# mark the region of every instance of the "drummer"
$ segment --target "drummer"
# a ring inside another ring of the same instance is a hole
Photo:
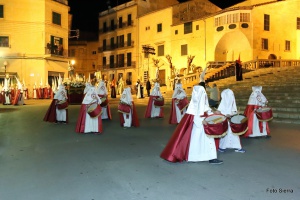
[[[78,133],[88,133],[101,134],[103,130],[102,124],[102,120],[101,115],[96,117],[91,117],[88,113],[87,111],[89,106],[95,103],[96,104],[101,104],[102,101],[98,95],[95,84],[96,84],[96,80],[95,78],[91,80],[91,86],[89,86],[82,102],[77,122],[75,131]]]
[[[173,93],[172,100],[170,116],[169,120],[169,124],[178,124],[184,115],[187,109],[188,103],[187,97],[186,93],[182,87],[180,80],[178,80],[178,83],[176,83],[175,89]],[[184,107],[179,108],[178,103],[179,105],[179,101],[182,101],[185,100]]]
[[[67,93],[65,89],[65,86],[59,81],[61,83],[58,87],[58,91],[56,92],[52,101],[44,117],[43,121],[55,123],[57,124],[58,123],[67,124],[68,122],[68,109],[58,109],[57,107],[57,103],[60,101],[67,101]]]
[[[102,102],[101,106],[100,104],[102,111],[101,118],[103,119],[107,119],[111,120],[112,118],[110,106],[108,102],[108,94],[107,89],[105,85],[105,82],[102,80],[100,80],[100,81],[97,88],[97,92],[99,96],[104,102]]]
[[[269,125],[268,127],[268,122],[260,122],[256,116],[255,110],[261,107],[262,107],[266,106],[268,102],[266,98],[262,93],[262,86],[253,86],[252,89],[252,93],[249,98],[247,107],[246,108],[244,112],[244,114],[248,119],[248,130],[245,134],[244,136],[247,137],[264,137],[268,138],[271,137],[270,134]]]
[[[228,117],[230,117],[237,114],[237,110],[235,98],[233,91],[229,89],[226,89],[222,91],[221,96],[221,101],[219,106],[218,109],[221,113],[222,114]],[[243,149],[242,148],[240,138],[238,135],[234,135],[231,130],[231,128],[228,121],[228,130],[226,136],[225,136],[220,139],[218,152],[225,152],[227,148],[228,149],[235,149],[235,152],[243,153],[247,152]]]
[[[205,123],[205,116],[212,113],[208,103],[206,91],[205,91],[204,87],[198,85],[194,86],[190,103],[186,113],[178,125],[165,148],[164,149],[161,154],[160,157],[170,162],[181,162],[185,161],[190,162],[209,161],[210,164],[221,164],[224,162],[217,159],[217,152],[215,144],[214,138],[207,136],[204,131],[204,127],[202,123]],[[215,114],[220,114],[220,112],[216,111]]]
[[[136,109],[132,98],[131,89],[132,88],[128,87],[124,89],[120,99],[120,103],[123,104],[129,105],[130,107],[130,113],[119,113],[120,119],[120,125],[125,128],[124,129],[128,128],[132,126],[137,127],[139,127],[139,121],[137,115]]]
[[[152,91],[151,92],[150,97],[148,101],[148,103],[145,114],[145,118],[164,118],[163,107],[159,107],[154,105],[154,102],[156,98],[163,98],[163,97],[160,91],[160,86],[159,82],[156,82]]]

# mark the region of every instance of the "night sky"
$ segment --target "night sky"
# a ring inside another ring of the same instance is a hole
[[[70,0],[68,1],[70,8],[70,13],[74,15],[73,16],[72,30],[78,29],[81,31],[89,31],[96,32],[97,34],[98,26],[98,16],[99,12],[103,11],[108,9],[108,5],[107,2],[110,2],[111,7],[122,4],[126,2],[129,2],[131,0],[87,0],[89,1],[83,0]],[[235,4],[239,2],[241,2],[241,0],[209,0],[213,3],[221,8],[225,8]],[[178,0],[178,2],[184,2],[188,0],[186,0]]]

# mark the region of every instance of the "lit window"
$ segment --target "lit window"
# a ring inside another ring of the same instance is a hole
[[[300,30],[300,18],[298,16],[297,19],[297,29]]]
[[[52,12],[52,23],[54,24],[61,25],[61,14],[54,12]]]

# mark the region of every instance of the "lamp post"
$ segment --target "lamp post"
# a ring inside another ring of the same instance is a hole
[[[149,80],[149,54],[155,55],[155,48],[149,45],[143,45],[142,47],[143,51],[142,51],[145,55],[146,58],[148,58],[148,69],[147,73],[148,77],[147,77]]]
[[[5,60],[3,64],[4,65],[5,75],[6,73],[6,68],[8,64],[7,60],[6,62]]]

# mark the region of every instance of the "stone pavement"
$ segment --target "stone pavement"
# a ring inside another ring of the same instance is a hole
[[[230,151],[218,154],[219,159],[225,160],[223,165],[211,165],[207,162],[189,163],[170,163],[163,160],[158,156],[168,141],[176,126],[168,124],[170,108],[165,106],[165,119],[144,119],[143,116],[148,98],[144,99],[135,99],[141,126],[137,128],[124,129],[120,127],[117,109],[118,99],[111,101],[113,121],[103,121],[104,131],[102,135],[84,134],[75,133],[75,127],[80,105],[69,105],[69,115],[70,121],[68,125],[47,123],[42,121],[44,115],[50,104],[50,100],[28,100],[25,106],[6,106],[0,105],[0,200],[140,200],[144,199],[153,200],[208,200],[212,199],[221,200],[239,200],[243,199],[252,200],[294,200],[299,199],[300,191],[300,175],[299,171],[300,161],[300,124],[290,124],[270,123],[272,139],[242,139],[242,146],[248,151],[243,154]]]

